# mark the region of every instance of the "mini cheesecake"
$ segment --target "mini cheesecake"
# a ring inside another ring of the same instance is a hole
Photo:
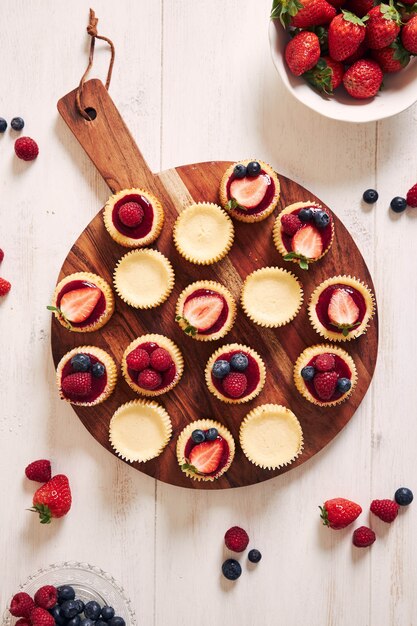
[[[70,275],[61,280],[56,287],[51,305],[47,308],[53,311],[57,320],[66,328],[74,332],[91,332],[99,329],[109,321],[114,311],[114,298],[112,290],[106,281],[98,275],[86,272],[79,272]]]
[[[188,424],[179,435],[176,449],[178,462],[181,469],[189,478],[200,481],[214,481],[224,474],[229,468],[233,460],[235,452],[235,444],[232,436],[228,429],[218,422],[208,419],[201,419]]]
[[[273,232],[274,243],[278,251],[283,255],[284,259],[298,264],[303,269],[308,269],[309,264],[316,262],[324,256],[329,250],[333,241],[334,233],[334,224],[332,216],[329,210],[314,202],[296,202],[288,206],[280,213],[276,219]]]
[[[100,348],[92,346],[79,346],[64,355],[57,366],[56,381],[62,399],[79,406],[93,406],[105,401],[112,393],[116,384],[117,376],[116,366],[111,356]]]
[[[182,375],[184,366],[182,355],[176,344],[163,335],[155,334],[150,334],[139,337],[129,344],[122,357],[122,374],[128,384],[136,393],[146,396],[157,396],[167,392],[177,385]]]
[[[122,246],[131,248],[147,246],[156,240],[160,233],[164,222],[164,212],[161,204],[154,195],[142,189],[133,188],[123,190],[111,196],[104,207],[103,217],[105,226],[111,237]]]
[[[207,363],[205,371],[205,377],[208,388],[218,399],[224,402],[234,404],[248,402],[257,396],[261,391],[265,383],[266,372],[264,363],[259,354],[250,347],[238,344],[226,344],[216,350]]]
[[[266,219],[275,209],[279,201],[280,189],[279,180],[274,170],[267,164],[261,161],[244,160],[231,165],[223,175],[220,185],[220,196],[221,204],[235,219],[245,222],[257,222]]]
[[[347,399],[354,390],[357,380],[357,372],[355,364],[351,356],[344,350],[337,346],[321,344],[306,348],[299,356],[294,367],[294,382],[301,395],[313,404],[324,407],[337,405]]]
[[[231,293],[222,285],[214,281],[197,281],[184,289],[178,299],[176,309],[176,320],[186,334],[199,341],[212,341],[222,338],[232,329],[236,316],[236,303]]]
[[[318,333],[327,339],[335,341],[347,341],[356,338],[365,333],[374,314],[375,308],[375,300],[374,296],[367,286],[357,279],[349,276],[337,276],[328,279],[319,285],[312,294],[309,304],[309,315],[312,325]]]

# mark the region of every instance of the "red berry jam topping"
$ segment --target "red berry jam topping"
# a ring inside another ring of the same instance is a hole
[[[207,440],[201,443],[197,443],[190,437],[185,447],[184,456],[187,460],[187,464],[194,472],[207,476],[213,476],[217,474],[227,465],[230,455],[229,444],[219,434],[216,439],[208,441]]]
[[[217,333],[225,325],[229,313],[229,309],[226,299],[219,293],[209,289],[197,289],[186,298],[183,308],[183,317],[191,327],[195,329],[200,334],[207,335]]]
[[[257,387],[260,381],[260,371],[259,366],[255,358],[248,352],[237,350],[226,352],[218,356],[212,368],[211,375],[212,382],[216,389],[223,395],[232,399],[236,399],[250,395]]]
[[[102,394],[107,385],[107,372],[104,364],[98,358],[91,354],[87,353],[80,353],[65,363],[61,376],[61,389],[63,394],[68,400],[88,403],[93,402]]]
[[[301,375],[308,390],[313,397],[320,402],[332,402],[336,401],[346,394],[351,389],[351,383],[352,373],[348,365],[343,358],[336,354],[331,353],[327,353],[313,357],[301,371]]]
[[[312,204],[310,207],[304,207],[296,209],[288,214],[284,214],[281,218],[281,236],[283,244],[288,253],[295,253],[307,259],[318,259],[329,246],[332,239],[332,218],[329,212]]]
[[[362,294],[353,287],[342,284],[335,284],[327,287],[320,295],[316,307],[316,313],[322,325],[328,330],[337,333],[347,335],[350,329],[356,328],[363,320],[366,314],[367,309],[365,300]]]
[[[138,346],[128,354],[126,358],[127,370],[129,376],[133,382],[140,387],[147,390],[157,391],[168,387],[175,379],[177,372],[176,366],[167,350],[159,346],[154,342],[144,342]]]
[[[65,318],[73,327],[83,327],[91,325],[98,321],[104,313],[106,309],[106,300],[102,291],[94,284],[87,281],[79,280],[74,280],[65,284],[57,296],[57,307]]]
[[[276,191],[274,181],[265,170],[260,169],[259,174],[255,176],[236,177],[235,173],[232,173],[226,185],[227,198],[231,203],[231,207],[234,211],[243,215],[251,215],[259,213],[267,209],[273,200]]]
[[[140,239],[146,236],[152,229],[154,218],[154,213],[152,205],[144,196],[137,194],[130,194],[125,196],[115,203],[112,213],[112,220],[115,227],[121,234],[134,239]]]

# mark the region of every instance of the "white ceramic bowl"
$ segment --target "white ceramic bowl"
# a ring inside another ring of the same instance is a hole
[[[340,121],[360,123],[376,121],[395,115],[405,110],[417,101],[417,63],[413,58],[405,69],[397,73],[384,75],[384,88],[374,99],[357,100],[349,96],[342,87],[338,88],[333,97],[325,97],[308,85],[303,78],[292,75],[285,63],[284,54],[285,44],[291,39],[278,20],[271,20],[269,30],[270,45],[273,62],[281,79],[288,90],[295,98],[311,109],[326,117]]]

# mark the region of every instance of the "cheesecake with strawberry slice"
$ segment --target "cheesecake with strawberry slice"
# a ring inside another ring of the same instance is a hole
[[[185,333],[198,341],[212,341],[222,338],[232,329],[236,316],[236,303],[231,293],[222,285],[214,281],[197,281],[186,287],[179,296],[176,307],[176,320]]]
[[[336,405],[347,399],[354,390],[357,380],[357,372],[355,364],[351,356],[340,347],[326,344],[321,344],[306,348],[299,356],[294,367],[294,381],[298,390],[309,402],[323,407]]]
[[[224,474],[229,468],[233,460],[235,452],[235,445],[233,437],[227,428],[219,422],[208,419],[202,419],[194,421],[187,425],[179,435],[176,449],[178,462],[181,470],[190,478],[201,481],[214,481]]]
[[[244,160],[230,166],[223,175],[220,185],[220,197],[221,205],[237,220],[245,222],[257,222],[266,219],[274,210],[278,204],[280,193],[280,186],[278,177],[274,170],[268,164],[258,160]]]
[[[109,284],[100,276],[86,272],[79,272],[70,275],[61,280],[56,287],[51,306],[46,307],[54,312],[56,318],[64,327],[74,332],[91,332],[99,329],[109,321],[114,311],[114,296]]]
[[[324,256],[330,248],[334,238],[334,222],[329,210],[314,202],[296,202],[288,206],[280,213],[276,219],[273,231],[273,240],[278,251],[282,254],[284,259],[296,263],[303,269],[308,269],[309,264],[316,262]]]
[[[309,315],[312,325],[318,333],[327,339],[335,341],[347,341],[356,338],[365,333],[375,310],[375,299],[373,294],[367,286],[358,279],[350,276],[336,276],[328,279],[320,284],[312,294],[309,304]]]

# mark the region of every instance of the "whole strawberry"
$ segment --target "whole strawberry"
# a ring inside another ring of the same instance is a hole
[[[359,99],[364,99],[374,97],[378,92],[381,86],[383,78],[383,73],[379,65],[374,61],[366,59],[362,59],[355,62],[346,72],[343,79],[343,83],[348,93],[353,97]]]
[[[14,148],[17,157],[23,160],[28,161],[35,160],[39,153],[39,149],[37,144],[32,138],[28,137],[21,137],[16,140]]]
[[[410,55],[401,44],[396,40],[388,47],[377,50],[372,50],[371,54],[373,59],[379,64],[384,73],[389,73],[398,72],[408,65],[410,61]]]
[[[369,18],[366,27],[366,43],[370,49],[381,49],[390,45],[396,38],[400,31],[400,27],[401,21],[399,13],[393,4],[393,0],[391,0],[389,5],[383,3],[372,8],[367,14]]]
[[[36,606],[47,609],[54,607],[57,602],[57,590],[54,586],[50,585],[45,585],[39,589],[35,594],[34,599]]]
[[[344,60],[345,65],[351,65],[357,61],[366,57],[369,50],[368,46],[366,45],[365,41],[363,41],[354,53]]]
[[[30,614],[30,619],[32,626],[55,626],[55,620],[51,614],[45,609],[40,607],[35,607]]]
[[[329,95],[331,95],[338,86],[342,83],[344,72],[344,67],[342,63],[334,60],[328,56],[322,56],[314,68],[304,74],[304,78],[312,85],[319,90]]]
[[[33,506],[30,510],[38,513],[42,524],[50,523],[52,518],[59,518],[67,514],[71,507],[72,499],[68,478],[64,475],[60,474],[53,477],[44,485],[39,488],[35,493],[33,497]]]
[[[31,612],[35,606],[33,599],[25,592],[19,592],[13,596],[9,609],[12,616],[18,617],[29,618]]]
[[[296,35],[287,45],[285,49],[285,59],[290,70],[294,75],[299,76],[311,69],[316,65],[320,57],[320,45],[319,40],[316,34],[308,31],[302,31]]]
[[[330,24],[328,34],[329,53],[331,58],[337,61],[342,61],[346,59],[354,53],[365,38],[365,23],[358,17],[352,13],[342,10],[342,13],[337,15]]]
[[[329,24],[336,14],[336,9],[325,0],[301,0],[303,6],[291,20],[291,25],[297,28],[304,28],[302,29],[310,28],[314,26]]]
[[[373,500],[370,507],[371,512],[375,514],[378,518],[387,523],[392,523],[398,515],[399,505],[395,501],[387,499],[381,500]]]
[[[11,288],[11,283],[8,281],[2,278],[0,278],[0,296],[4,296],[8,294]]]
[[[373,0],[348,0],[345,7],[347,11],[351,12],[361,18],[363,18],[374,6]]]
[[[343,529],[355,521],[362,511],[362,508],[357,504],[349,500],[342,498],[335,498],[325,502],[323,507],[319,507],[321,511],[321,519],[323,520],[323,524],[335,530]]]
[[[40,459],[29,464],[25,469],[25,474],[28,479],[38,482],[44,483],[50,480],[51,476],[51,464],[49,460],[44,459]]]
[[[352,541],[353,545],[357,547],[368,547],[374,543],[376,539],[376,536],[374,531],[368,527],[362,526],[354,530]]]
[[[409,20],[403,27],[401,33],[401,38],[404,48],[413,54],[417,54],[417,15]]]
[[[417,184],[416,184],[412,187],[411,187],[407,193],[406,197],[407,203],[410,207],[416,208],[417,206]]]
[[[249,537],[247,533],[242,527],[234,526],[229,529],[225,534],[225,544],[228,549],[237,552],[241,552],[245,550],[248,545],[249,541]]]

